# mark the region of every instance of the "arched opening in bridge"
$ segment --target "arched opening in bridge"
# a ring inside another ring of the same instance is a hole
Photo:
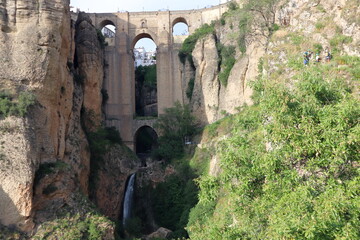
[[[189,28],[187,22],[184,18],[178,18],[173,21],[173,36],[188,36],[189,34]]]
[[[105,38],[115,38],[116,29],[115,25],[112,21],[108,20],[105,20],[100,23],[100,28],[102,33]]]
[[[116,30],[115,24],[111,21],[109,20],[105,20],[101,22],[100,26],[101,34],[103,35],[104,39],[101,39],[101,43],[105,41],[105,45],[110,46],[115,46],[115,42]],[[100,37],[99,35],[98,37]]]
[[[146,159],[147,158],[151,156],[151,152],[157,148],[158,146],[158,136],[154,129],[149,126],[141,126],[136,132],[134,137],[135,147],[135,151],[138,157],[142,159],[144,164]]]
[[[149,116],[156,117],[158,113],[157,108],[157,90],[156,57],[156,45],[152,38],[149,34],[144,33],[137,36],[134,41],[134,46],[133,50],[134,56],[135,80],[135,108],[137,117]]]

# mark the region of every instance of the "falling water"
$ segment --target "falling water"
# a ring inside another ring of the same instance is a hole
[[[123,225],[125,226],[126,221],[130,218],[131,214],[132,205],[133,199],[134,186],[135,178],[135,173],[131,175],[128,181],[124,198],[123,211]]]

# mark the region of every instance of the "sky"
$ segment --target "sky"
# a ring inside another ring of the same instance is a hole
[[[70,5],[75,8],[71,9],[75,12],[78,7],[81,11],[88,12],[94,12],[98,13],[124,11],[133,12],[167,10],[184,10],[199,9],[216,5],[227,2],[229,0],[162,0],[70,0]],[[144,47],[148,51],[153,51],[156,47],[152,40],[148,39],[140,39],[134,47]],[[186,31],[181,28],[177,31],[181,32]]]

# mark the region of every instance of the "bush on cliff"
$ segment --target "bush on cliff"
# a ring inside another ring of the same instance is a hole
[[[278,83],[261,78],[257,80],[255,90],[259,90],[257,105],[245,108],[243,112],[233,118],[234,128],[230,136],[219,144],[218,151],[222,171],[218,177],[202,176],[198,181],[200,186],[199,203],[191,212],[187,229],[192,239],[346,239],[360,239],[358,227],[360,223],[360,173],[359,169],[360,135],[360,106],[357,96],[351,92],[351,88],[343,76],[353,74],[351,66],[340,71],[333,69],[327,65],[315,65],[299,71],[294,77],[297,81],[291,89],[284,83]],[[346,62],[355,66],[360,58]]]
[[[191,113],[190,109],[188,105],[182,105],[178,102],[176,102],[174,107],[165,109],[163,114],[159,116],[155,127],[160,129],[161,135],[159,138],[159,147],[154,154],[156,156],[159,158],[169,159],[178,158],[182,156],[184,151],[185,142],[185,138],[193,136],[196,132],[197,125],[195,121],[195,117]]]
[[[179,55],[180,60],[184,65],[186,58],[191,63],[193,63],[192,57],[192,53],[195,47],[197,40],[209,34],[214,34],[215,29],[213,24],[209,25],[210,24],[204,24],[199,28],[194,31],[196,32],[192,34],[187,38],[186,38],[183,44],[181,50],[180,48],[178,56]]]
[[[4,92],[0,92],[0,115],[2,115],[6,117],[11,115],[12,116],[16,116],[23,117],[27,114],[28,109],[31,105],[35,104],[36,99],[34,94],[30,92],[21,92],[17,98],[8,93],[3,91]]]

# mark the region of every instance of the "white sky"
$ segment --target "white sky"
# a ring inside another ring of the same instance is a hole
[[[96,13],[106,12],[129,11],[129,12],[140,11],[156,11],[161,9],[178,10],[184,10],[195,9],[218,5],[219,3],[223,3],[228,0],[163,0],[70,0],[70,5],[76,8],[80,8],[81,11],[90,12],[98,12]]]

